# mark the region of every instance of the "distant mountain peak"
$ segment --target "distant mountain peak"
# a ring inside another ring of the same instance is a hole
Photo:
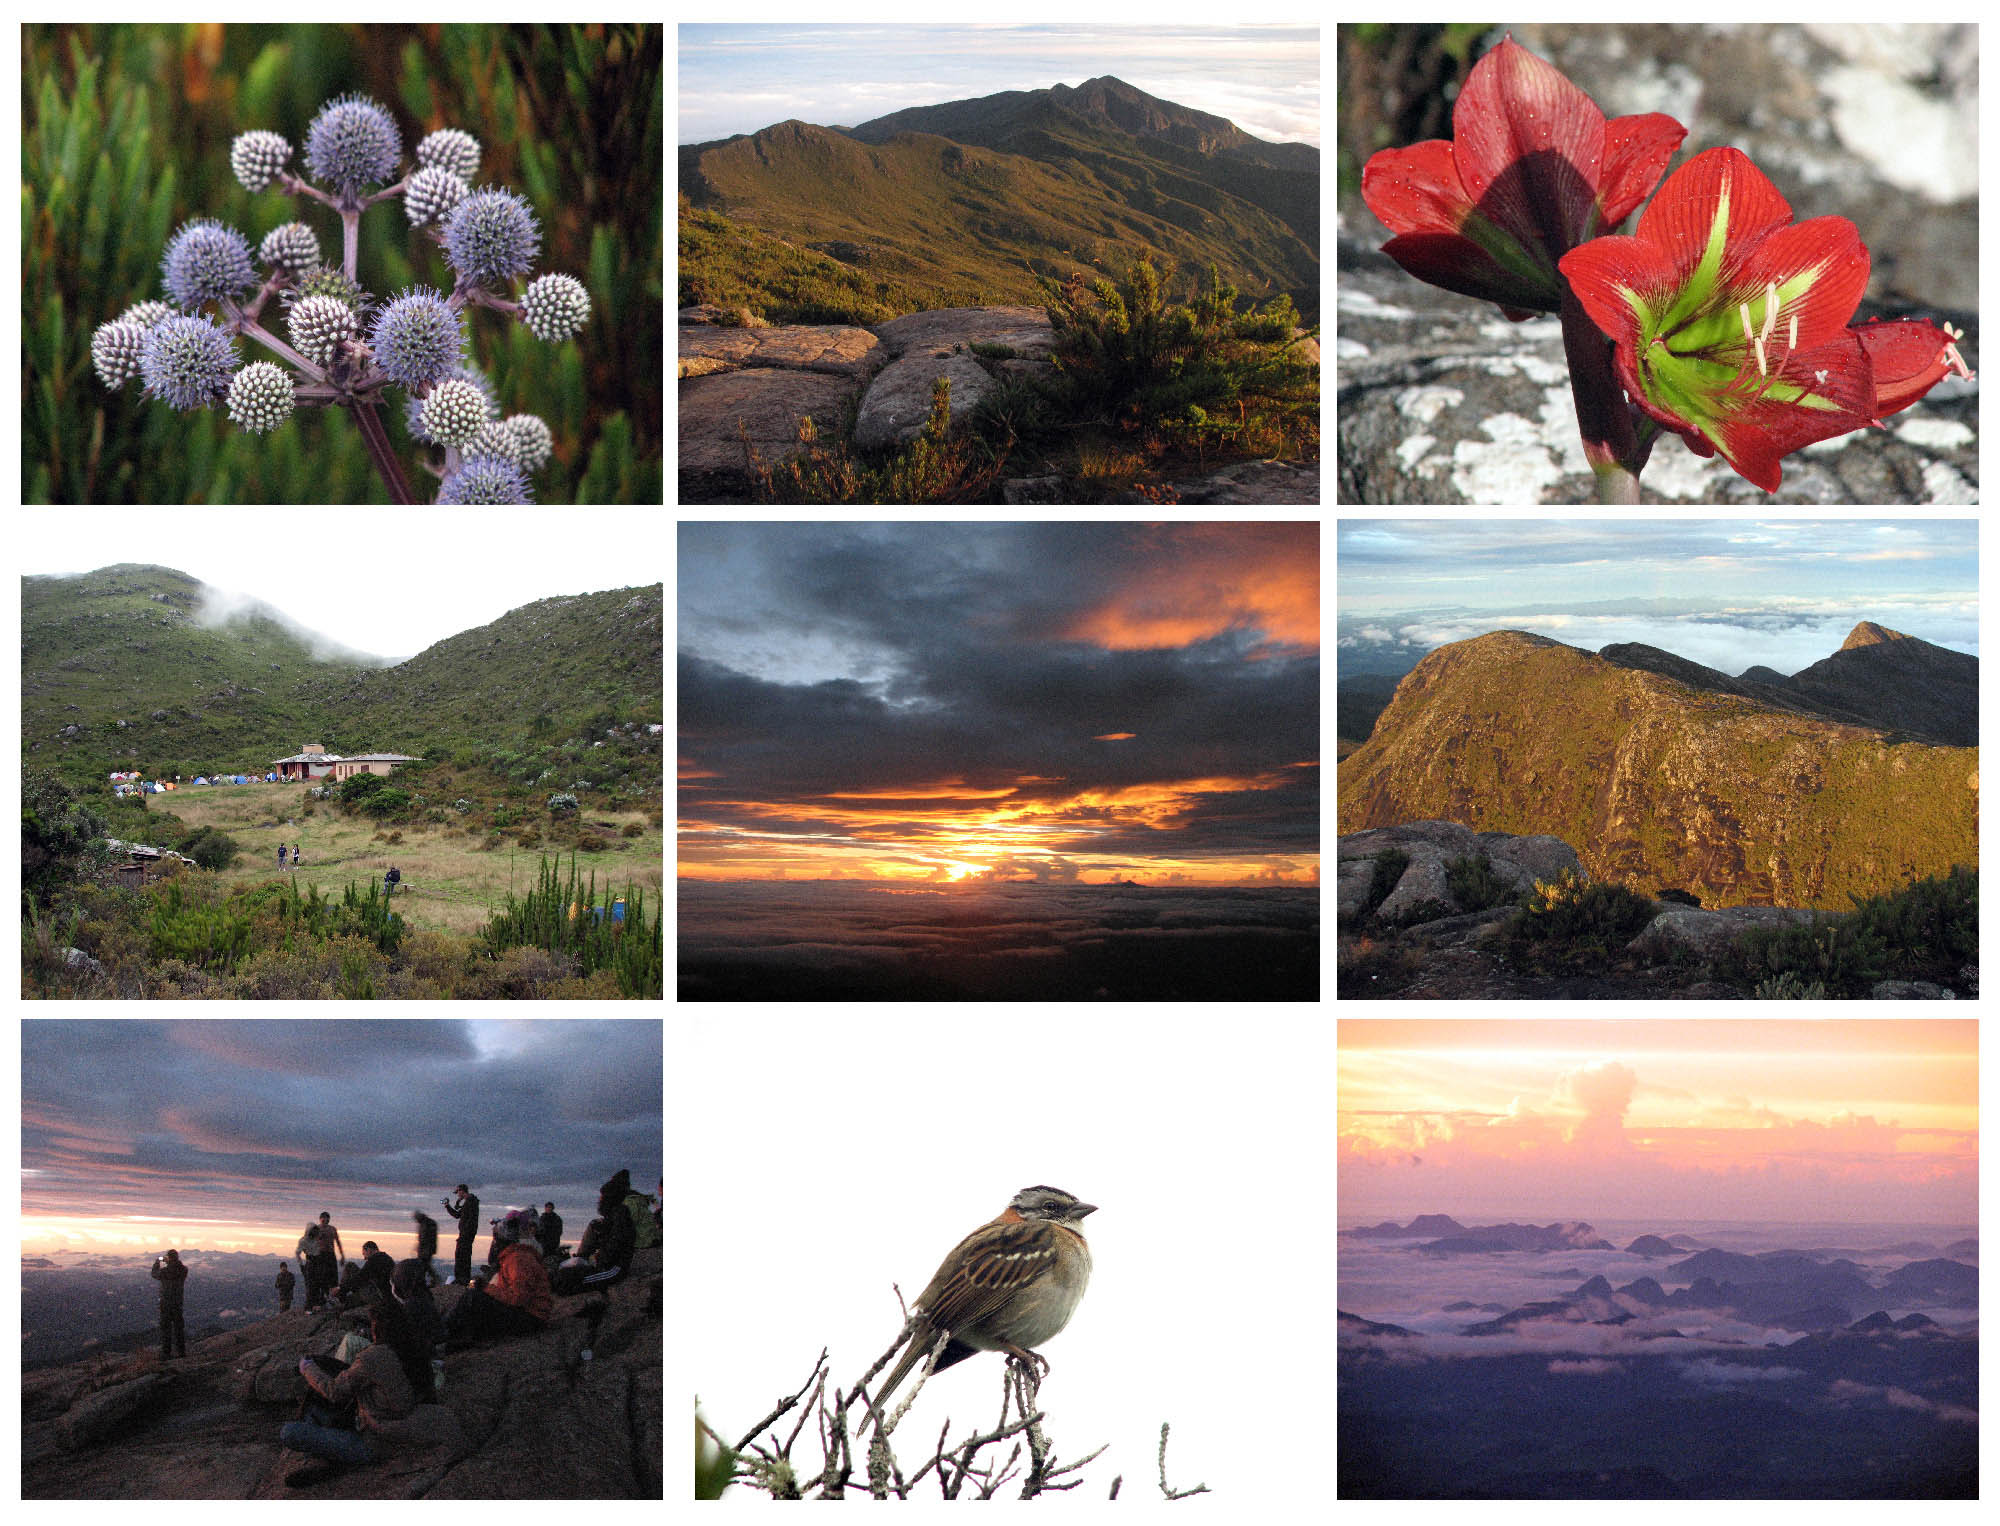
[[[1874,622],[1865,620],[1858,623],[1849,634],[1839,649],[1843,651],[1895,641],[1906,641],[1915,639],[1904,633],[1886,628]]]

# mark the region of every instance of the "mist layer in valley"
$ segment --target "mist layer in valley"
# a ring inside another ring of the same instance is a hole
[[[838,882],[712,882],[678,881],[679,997],[684,1000],[1315,1000],[1318,996],[1319,888],[1310,886],[1188,887],[1000,884],[975,888],[896,890]]]
[[[1342,1229],[1338,1247],[1339,1493],[1348,1498],[1972,1498],[1977,1492],[1977,1244],[1974,1226],[1591,1222],[1517,1223],[1432,1214]]]

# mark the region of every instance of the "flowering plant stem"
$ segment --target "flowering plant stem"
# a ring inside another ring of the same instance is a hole
[[[1596,478],[1598,501],[1608,504],[1639,504],[1639,474],[1650,451],[1650,438],[1642,448],[1636,437],[1630,412],[1612,366],[1613,345],[1592,321],[1574,295],[1565,286],[1561,319],[1573,397],[1584,453]]]
[[[372,398],[353,398],[348,401],[365,444],[395,503],[406,506],[416,502],[391,445],[380,418],[376,401]]]

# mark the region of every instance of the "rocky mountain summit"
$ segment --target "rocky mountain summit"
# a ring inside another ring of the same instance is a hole
[[[1862,639],[1781,686],[1746,683],[1647,648],[1616,648],[1599,655],[1521,631],[1499,631],[1432,650],[1401,682],[1364,743],[1338,770],[1338,827],[1343,834],[1427,821],[1568,844],[1592,878],[1623,883],[1644,895],[1682,890],[1708,910],[1752,905],[1847,910],[1853,896],[1877,895],[1977,860],[1977,750],[1916,737],[1976,736],[1976,660],[1910,638]]]
[[[554,1316],[540,1333],[489,1342],[446,1357],[441,1417],[430,1417],[432,1439],[301,1489],[288,1488],[284,1477],[308,1460],[278,1446],[279,1427],[295,1416],[304,1388],[296,1368],[300,1355],[330,1352],[343,1330],[337,1313],[299,1310],[189,1343],[187,1358],[162,1363],[156,1354],[98,1358],[28,1373],[23,1380],[22,1491],[24,1498],[145,1499],[661,1499],[662,1495],[662,1252],[638,1251],[629,1277],[599,1295],[557,1299]],[[462,1290],[441,1286],[432,1296],[446,1316]]]

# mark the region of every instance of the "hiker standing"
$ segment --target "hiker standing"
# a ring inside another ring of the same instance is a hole
[[[416,1258],[421,1266],[426,1285],[436,1282],[432,1263],[437,1251],[438,1237],[438,1225],[434,1219],[420,1211],[413,1211],[412,1217],[417,1227]]]
[[[323,1291],[319,1279],[319,1263],[317,1258],[319,1233],[317,1224],[309,1224],[294,1250],[305,1281],[305,1310],[310,1311],[318,1308],[323,1300]]]
[[[185,1329],[183,1314],[184,1290],[188,1269],[181,1261],[176,1249],[168,1249],[162,1258],[155,1258],[150,1275],[161,1284],[159,1296],[159,1320],[163,1360],[186,1356]]]
[[[277,1291],[280,1312],[287,1312],[291,1310],[296,1279],[285,1262],[280,1262],[274,1285]]]
[[[285,866],[287,850],[284,843],[280,842],[277,849],[277,864],[281,869]]]
[[[458,1221],[458,1234],[455,1251],[454,1281],[461,1285],[468,1283],[471,1276],[472,1255],[476,1239],[478,1221],[479,1201],[465,1183],[455,1187],[456,1203],[449,1199],[444,1200],[445,1209]]]
[[[386,871],[384,879],[385,897],[392,895],[401,878],[399,868],[392,866]]]
[[[538,1237],[544,1255],[551,1258],[558,1257],[560,1252],[563,1221],[556,1212],[554,1202],[546,1202],[539,1220]]]

